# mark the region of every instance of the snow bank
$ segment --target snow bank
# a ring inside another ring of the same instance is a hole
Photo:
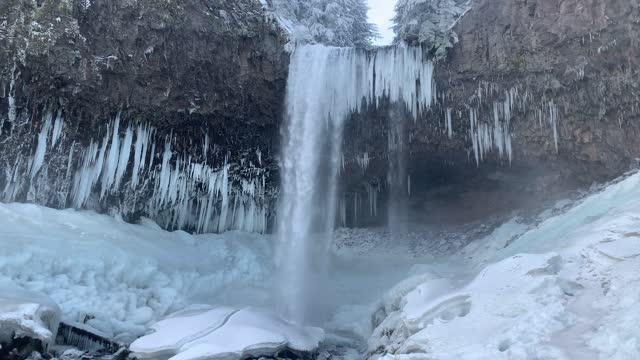
[[[8,281],[0,279],[0,343],[4,343],[11,342],[12,338],[26,337],[39,340],[47,344],[52,343],[56,336],[59,324],[60,314],[60,309],[51,299],[46,296],[23,289]]]
[[[67,210],[61,211],[28,204],[0,204],[0,278],[5,277],[28,290],[45,294],[52,298],[62,309],[62,320],[72,324],[80,323],[114,339],[128,342],[145,333],[148,324],[194,303],[232,303],[240,305],[262,304],[268,298],[272,257],[272,251],[267,237],[242,233],[193,236],[181,231],[167,233],[147,219],[140,225],[128,224],[108,216],[82,211]],[[251,289],[251,297],[247,296],[243,289]]]
[[[464,256],[468,268],[476,274],[461,285],[460,269],[408,280],[390,291],[374,316],[375,329],[369,343],[368,358],[373,359],[579,359],[592,358],[626,360],[637,359],[640,352],[640,335],[636,325],[640,319],[637,301],[640,297],[640,221],[640,174],[634,174],[584,199],[580,204],[560,215],[550,217],[539,225],[529,229],[517,223],[507,223],[485,239],[471,244],[457,256]]]
[[[442,290],[442,280],[426,282],[404,296],[402,309],[390,314],[375,331],[369,345],[370,351],[374,353],[380,348],[395,354],[428,354],[438,359],[498,359],[506,350],[513,354],[528,354],[537,349],[569,320],[562,312],[564,294],[555,275],[558,270],[559,256],[550,255],[525,255],[513,257],[488,267],[470,284],[462,289],[437,296]]]
[[[285,321],[268,312],[254,308],[236,309],[223,307],[209,309],[189,310],[174,314],[152,326],[155,332],[139,339],[131,345],[131,349],[139,358],[146,359],[172,356],[170,360],[225,359],[239,359],[251,356],[271,356],[284,349],[307,353],[316,350],[324,337],[323,330],[316,328],[301,328]]]

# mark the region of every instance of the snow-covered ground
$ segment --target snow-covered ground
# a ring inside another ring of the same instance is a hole
[[[269,239],[262,236],[233,232],[222,235],[190,235],[184,232],[166,232],[150,221],[144,221],[142,225],[132,225],[109,216],[83,211],[68,210],[60,211],[29,204],[0,204],[0,280],[8,281],[29,291],[47,295],[62,309],[62,321],[70,324],[81,323],[110,338],[128,342],[145,333],[148,325],[166,315],[192,304],[232,303],[237,306],[266,304],[269,294],[272,252]],[[246,292],[250,288],[250,297]]]
[[[422,267],[419,277],[407,280],[388,293],[376,312],[377,327],[369,340],[368,355],[373,359],[603,359],[631,360],[640,358],[640,332],[637,328],[640,312],[637,304],[640,299],[640,174],[635,174],[585,199],[579,204],[563,214],[551,217],[533,228],[514,222],[506,223],[485,239],[472,243],[453,257]]]
[[[327,342],[320,349],[352,359],[595,359],[631,360],[640,358],[640,308],[636,305],[640,298],[640,174],[633,174],[590,195],[571,208],[566,201],[540,215],[543,220],[531,226],[517,219],[505,223],[483,239],[453,247],[434,238],[403,237],[371,230],[340,231],[331,264],[330,282],[316,299],[326,317],[320,316],[317,324],[325,329]],[[296,343],[301,350],[318,338],[313,330],[300,338],[294,337],[304,332],[255,307],[272,308],[273,238],[239,233],[194,236],[181,232],[165,232],[148,220],[137,226],[107,216],[71,210],[60,211],[26,204],[0,204],[0,321],[5,327],[16,308],[35,320],[29,331],[44,338],[51,329],[46,320],[59,313],[64,322],[80,323],[105,336],[128,342],[154,328],[156,332],[138,341],[133,349],[143,354],[176,354],[182,358],[198,358],[219,350],[236,355],[266,345],[276,350]],[[245,333],[243,328],[261,336],[254,341],[220,342],[228,334]],[[187,330],[167,336],[162,335],[172,321],[181,322]],[[9,292],[14,293],[12,310],[5,307]],[[197,315],[198,321],[183,323],[184,318]],[[200,322],[203,316],[215,319]]]

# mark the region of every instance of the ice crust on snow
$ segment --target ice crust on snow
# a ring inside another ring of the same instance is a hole
[[[237,312],[237,309],[228,307],[218,307],[211,309],[186,309],[171,315],[155,324],[151,325],[152,333],[137,340],[131,344],[130,350],[135,353],[138,357],[151,359],[161,357],[169,357],[175,355],[185,344],[198,339],[208,334],[224,324],[233,313]]]
[[[317,349],[324,336],[323,330],[316,328],[305,328],[296,326],[281,319],[269,312],[254,308],[237,309],[224,307],[209,309],[187,310],[174,314],[152,326],[154,332],[135,341],[131,346],[131,350],[139,357],[144,359],[170,356],[171,360],[230,359],[240,359],[250,356],[270,356],[286,348],[294,351],[309,352]]]

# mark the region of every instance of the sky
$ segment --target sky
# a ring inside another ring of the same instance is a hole
[[[374,45],[389,45],[392,41],[394,37],[394,33],[391,28],[392,24],[391,20],[394,15],[394,7],[397,0],[368,0],[369,6],[369,21],[377,25],[381,36],[381,38],[375,40]]]

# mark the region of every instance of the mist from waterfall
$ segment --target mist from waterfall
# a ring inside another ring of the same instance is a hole
[[[435,92],[432,79],[434,66],[423,54],[422,49],[402,45],[369,50],[308,45],[297,48],[292,55],[288,81],[286,115],[282,135],[283,142],[281,158],[281,197],[278,215],[278,231],[279,243],[277,257],[279,282],[281,287],[279,303],[284,316],[298,324],[316,321],[311,315],[322,316],[323,297],[327,296],[326,291],[331,235],[335,225],[339,165],[342,159],[343,123],[352,114],[368,104],[376,106],[383,96],[401,104],[416,118],[431,105]]]

